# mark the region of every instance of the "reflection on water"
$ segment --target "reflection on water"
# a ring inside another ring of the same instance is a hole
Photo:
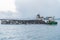
[[[59,25],[0,25],[0,40],[60,40],[60,23],[57,24]],[[59,22],[59,21],[58,20],[58,22]]]

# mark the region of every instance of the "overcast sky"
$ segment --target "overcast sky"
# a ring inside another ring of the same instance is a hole
[[[0,18],[32,18],[36,17],[36,14],[40,14],[40,15],[45,17],[48,16],[56,16],[54,17],[59,18],[60,16],[60,0],[0,0]]]

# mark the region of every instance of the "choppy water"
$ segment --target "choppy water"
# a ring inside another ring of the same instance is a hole
[[[58,21],[58,25],[0,25],[0,40],[60,40],[60,21]]]

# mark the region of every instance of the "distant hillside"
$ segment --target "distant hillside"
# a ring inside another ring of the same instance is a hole
[[[60,20],[60,18],[55,18],[55,20]],[[45,18],[45,20],[48,20],[48,18]]]
[[[56,18],[55,20],[60,20],[60,18]]]

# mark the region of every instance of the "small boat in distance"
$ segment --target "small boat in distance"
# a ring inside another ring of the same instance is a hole
[[[11,19],[1,19],[1,24],[19,24],[17,25],[22,24],[48,24],[52,25],[55,24],[56,26],[57,23],[54,19],[54,17],[47,17],[48,19],[45,23],[45,19],[47,18],[44,18],[43,16],[41,17],[38,13],[35,20],[19,20],[15,19],[17,20]]]

